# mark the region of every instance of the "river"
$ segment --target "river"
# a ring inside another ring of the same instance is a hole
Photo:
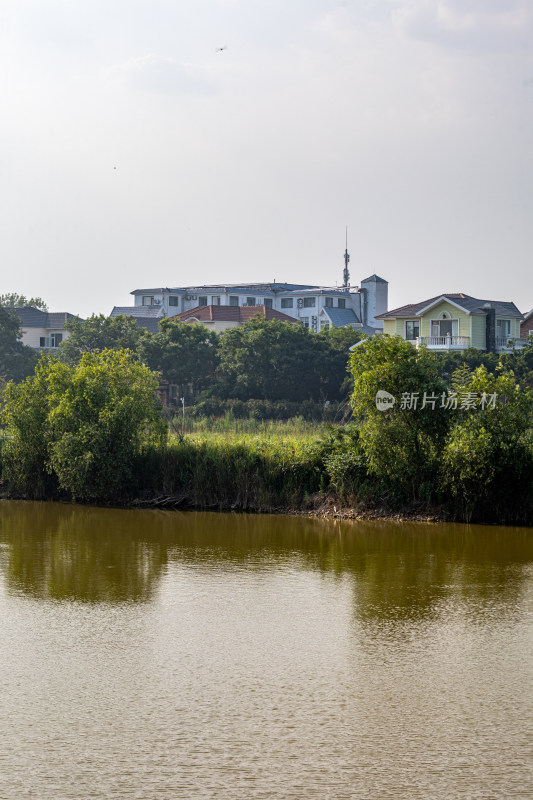
[[[197,799],[240,800],[285,798],[431,800],[533,797],[532,762],[533,722],[533,533],[532,529],[415,523],[330,521],[297,517],[103,509],[65,505],[2,501],[0,505],[0,796],[1,800]]]

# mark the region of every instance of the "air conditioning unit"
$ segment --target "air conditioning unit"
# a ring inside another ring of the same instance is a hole
[[[157,299],[154,299],[154,305],[159,305],[161,304],[161,300]]]
[[[184,295],[184,300],[187,301],[195,300],[197,299],[197,295],[192,295],[186,294],[188,295]]]
[[[303,306],[303,300],[302,298],[298,298],[297,303],[298,308],[302,308]]]

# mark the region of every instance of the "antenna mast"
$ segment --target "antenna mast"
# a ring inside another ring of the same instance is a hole
[[[350,258],[347,248],[347,226],[346,229],[346,247],[344,255],[344,259],[345,265],[343,272],[343,288],[347,289],[349,286],[350,276],[349,272],[348,265]]]

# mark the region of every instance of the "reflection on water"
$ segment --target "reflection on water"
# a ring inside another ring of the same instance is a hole
[[[531,562],[532,534],[529,529],[456,525],[427,525],[411,523],[331,521],[291,517],[106,509],[55,504],[0,502],[0,541],[4,546],[4,574],[8,587],[36,597],[87,602],[116,602],[149,600],[156,589],[170,558],[214,569],[257,569],[287,562],[353,580],[354,600],[362,617],[397,617],[428,613],[448,596],[485,598],[490,603],[516,600],[522,589],[523,567]]]
[[[532,729],[531,679],[533,584],[533,535],[526,529],[411,524],[335,522],[302,518],[105,509],[18,502],[0,502],[0,798],[8,798],[247,798],[525,798],[532,790],[528,731]]]

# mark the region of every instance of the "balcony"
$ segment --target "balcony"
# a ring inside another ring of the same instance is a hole
[[[423,346],[433,350],[464,350],[470,347],[470,337],[464,336],[432,336],[428,337],[418,337],[416,344],[417,348]]]
[[[496,352],[511,352],[516,349],[520,349],[527,344],[527,339],[521,338],[506,337],[502,338],[498,337],[496,339]]]

